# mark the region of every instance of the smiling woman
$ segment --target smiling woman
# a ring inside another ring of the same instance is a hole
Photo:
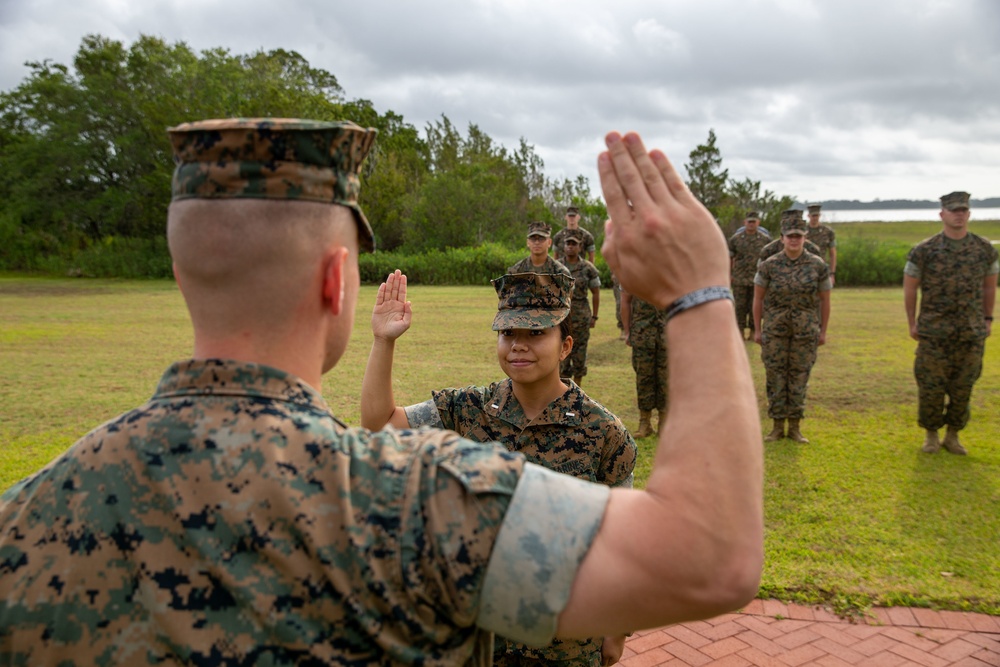
[[[425,426],[451,429],[474,441],[500,443],[512,451],[520,452],[531,462],[574,477],[611,486],[631,487],[638,448],[619,418],[584,393],[572,380],[559,378],[560,363],[572,351],[573,341],[567,328],[573,279],[563,274],[510,273],[494,281],[499,303],[492,327],[497,333],[497,359],[508,379],[486,385],[433,391],[429,400],[406,407],[396,406],[392,391],[392,359],[395,341],[410,327],[411,307],[406,298],[406,277],[396,270],[380,287],[372,317],[373,345],[363,382],[361,412],[363,426],[375,430],[389,423],[398,428]],[[556,641],[548,648],[538,649],[497,637],[494,660],[497,665],[517,664],[520,657],[542,660],[583,660],[590,664],[621,656],[624,636]]]

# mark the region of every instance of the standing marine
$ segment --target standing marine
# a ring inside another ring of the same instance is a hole
[[[765,367],[768,414],[773,420],[773,429],[763,440],[773,441],[786,437],[785,424],[787,420],[787,438],[803,444],[808,442],[801,432],[800,422],[804,415],[806,393],[811,370],[817,358],[818,347],[824,344],[830,315],[830,288],[829,269],[821,258],[804,250],[806,223],[801,217],[791,216],[781,223],[783,250],[760,263],[755,279],[754,315],[755,325],[755,341],[762,345],[761,357]]]
[[[753,340],[755,330],[752,311],[754,291],[754,278],[760,253],[771,240],[760,228],[760,213],[756,211],[748,211],[744,220],[744,227],[729,238],[728,243],[731,260],[731,286],[735,303],[737,325],[742,335],[745,329],[749,329],[749,340]]]
[[[835,284],[835,278],[837,262],[837,245],[835,232],[831,227],[820,223],[821,209],[821,204],[813,204],[808,206],[808,224],[807,239],[816,245],[820,251],[819,255],[829,266],[831,278],[831,284]]]
[[[507,274],[528,273],[538,273],[545,274],[562,273],[570,276],[569,270],[561,263],[550,256],[548,252],[552,244],[550,224],[539,221],[534,221],[528,224],[527,239],[526,243],[530,255],[507,269]]]
[[[991,334],[998,275],[1000,271],[997,249],[981,237],[968,231],[970,194],[961,191],[942,195],[940,217],[943,223],[943,231],[918,244],[910,251],[904,270],[904,302],[911,337],[918,341],[914,369],[918,390],[918,425],[926,431],[922,452],[933,453],[942,447],[951,453],[963,455],[968,452],[959,441],[958,434],[967,424],[970,417],[969,404],[974,383],[981,375],[986,338]],[[945,438],[940,441],[938,432],[942,425],[946,427]],[[917,314],[918,289],[920,293],[919,318]]]
[[[640,417],[639,427],[634,436],[640,439],[655,434],[666,421],[668,402],[668,357],[665,331],[666,309],[661,309],[622,290],[622,313],[626,342],[631,348],[631,358],[635,376],[637,401]],[[657,410],[656,428],[652,424],[652,411]]]
[[[600,299],[600,288],[601,284],[599,272],[595,265],[580,256],[583,236],[580,230],[562,230],[566,233],[563,241],[565,253],[563,263],[570,272],[574,280],[570,321],[570,328],[573,339],[573,349],[562,365],[562,377],[572,377],[575,383],[581,386],[583,378],[587,373],[587,353],[591,329],[597,324]],[[590,298],[594,302],[591,309]]]

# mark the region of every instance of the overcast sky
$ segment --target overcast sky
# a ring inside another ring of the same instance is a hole
[[[196,50],[224,47],[239,55],[282,47],[300,52],[313,65],[334,73],[349,98],[369,98],[380,112],[392,109],[420,130],[443,114],[464,132],[470,122],[512,149],[522,137],[535,147],[551,178],[586,176],[599,192],[595,161],[607,130],[639,130],[649,146],[663,148],[679,168],[713,127],[730,177],[759,179],[765,188],[806,201],[829,199],[930,199],[959,188],[978,198],[1000,194],[1000,0],[369,0],[347,4],[336,0],[245,0],[239,4],[214,0],[0,0],[0,91],[13,88],[26,77],[25,61],[46,59],[70,65],[84,35],[94,33],[130,44],[142,33],[184,42]]]

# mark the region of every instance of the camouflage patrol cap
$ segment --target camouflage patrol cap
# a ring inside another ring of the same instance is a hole
[[[583,235],[582,230],[578,229],[566,229],[564,231],[563,242],[564,244],[572,240],[573,241],[579,244],[583,242]]]
[[[943,208],[952,211],[969,208],[970,193],[957,191],[939,197]]]
[[[809,215],[819,214],[821,210],[821,204],[813,204],[807,206]]]
[[[579,215],[579,211],[578,207],[574,206],[568,206],[566,209],[566,215]]]
[[[787,209],[782,212],[780,218],[782,222],[786,220],[795,218],[802,219],[802,210],[792,208],[794,209]]]
[[[358,203],[361,166],[375,139],[376,129],[363,128],[349,121],[327,122],[297,119],[269,118],[235,118],[206,120],[186,123],[168,129],[176,165],[172,182],[172,200],[246,198],[277,199],[320,202],[347,206],[355,215],[361,249],[371,252],[375,249],[373,232]]]
[[[761,216],[760,212],[756,210],[748,210],[745,215],[745,220],[760,220]]]
[[[520,273],[504,275],[492,282],[498,296],[498,311],[493,322],[492,329],[498,331],[509,329],[529,329],[540,330],[559,325],[570,313],[571,295],[574,282],[572,277],[561,273],[551,274]]]
[[[539,221],[529,222],[527,235],[530,239],[531,236],[540,236],[550,238],[551,236],[551,227],[549,224]]]
[[[781,220],[781,235],[805,235],[807,232],[807,224],[801,216],[791,216]]]

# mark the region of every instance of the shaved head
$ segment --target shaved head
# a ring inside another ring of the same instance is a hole
[[[171,203],[168,215],[167,238],[176,273],[196,329],[214,336],[233,335],[242,331],[267,329],[275,338],[294,323],[294,314],[310,299],[317,299],[322,278],[324,254],[333,246],[347,247],[356,263],[358,244],[356,226],[351,212],[344,206],[298,201],[243,199],[191,199]]]

